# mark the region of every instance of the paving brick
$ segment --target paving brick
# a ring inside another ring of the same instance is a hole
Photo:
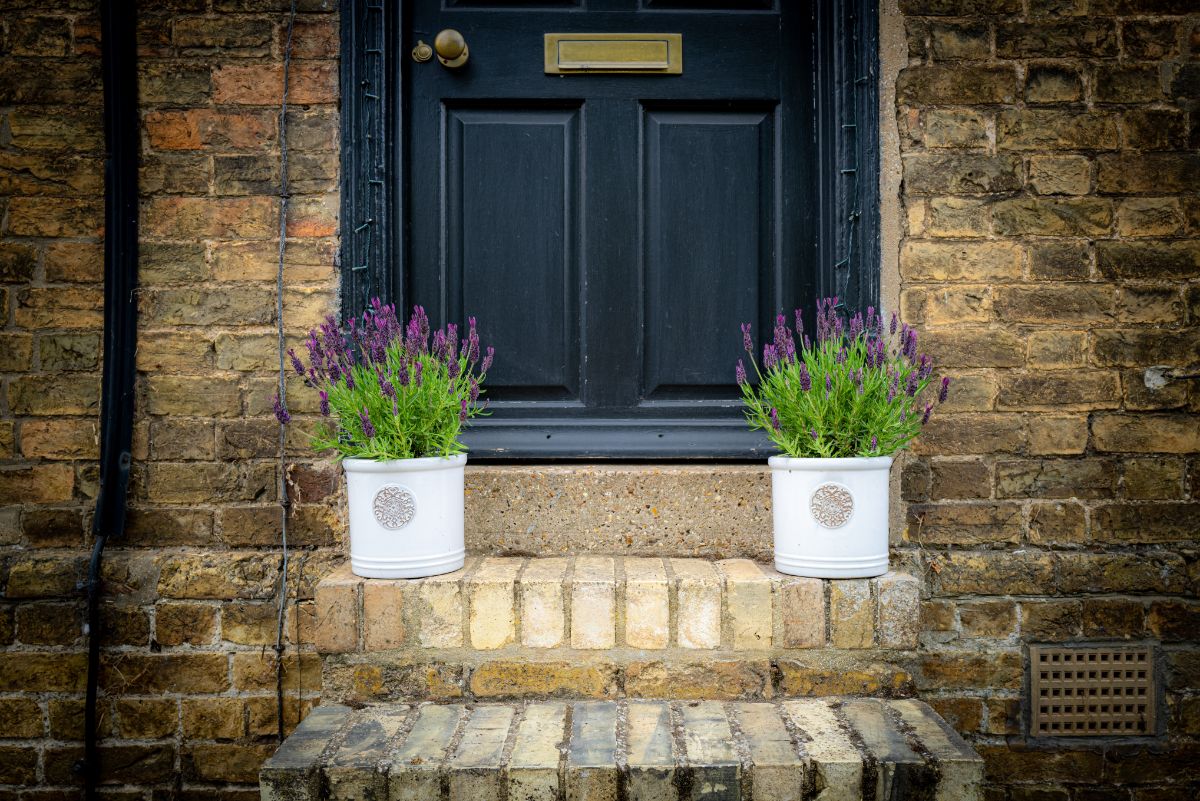
[[[568,564],[567,558],[533,559],[523,572],[520,589],[521,613],[521,643],[527,647],[542,648],[560,647],[564,642],[566,626],[563,586]]]
[[[741,764],[735,749],[730,725],[722,705],[714,701],[702,701],[697,703],[678,703],[676,707],[682,721],[682,737],[685,754],[683,769],[687,771],[691,786],[690,798],[714,801],[741,801]]]
[[[650,801],[677,801],[679,793],[676,778],[677,759],[674,750],[671,716],[671,710],[666,702],[651,702],[631,701],[627,710],[628,729],[627,738],[628,788],[630,797]]]
[[[484,560],[476,571],[467,581],[470,606],[469,621],[470,643],[473,648],[484,650],[501,648],[515,640],[515,601],[516,577],[522,566],[522,559],[490,557]]]
[[[425,705],[419,708],[418,716],[403,743],[386,757],[389,765],[388,800],[393,801],[425,801],[441,798],[440,773],[450,744],[461,723],[465,710],[458,706]]]
[[[751,790],[750,801],[802,801],[806,765],[798,756],[790,734],[774,705],[762,703],[741,703],[733,706],[748,751],[751,764],[749,779]]]
[[[625,644],[632,648],[661,649],[668,647],[670,637],[670,608],[669,587],[665,565],[660,558],[629,558],[624,561],[625,579]]]
[[[593,650],[612,648],[615,643],[616,584],[613,559],[609,557],[582,556],[576,560],[571,589],[571,644],[573,648]]]
[[[769,648],[772,644],[773,626],[773,591],[771,579],[752,561],[743,559],[734,559],[717,562],[725,583],[725,605],[732,637],[731,645],[736,650]]]
[[[616,738],[617,724],[617,707],[614,702],[580,702],[574,706],[571,737],[566,760],[566,801],[618,801],[619,771],[616,764],[617,746]]]
[[[472,710],[466,722],[461,739],[454,753],[447,762],[450,801],[472,801],[476,799],[501,797],[503,756],[504,747],[516,711],[510,706],[485,706]]]
[[[559,794],[560,747],[566,736],[567,705],[559,703],[534,703],[525,708],[523,717],[517,729],[507,770],[507,797],[516,801],[557,801]]]
[[[719,648],[721,641],[721,617],[722,593],[716,569],[711,563],[699,560],[670,559],[670,564],[674,577],[677,606],[676,643],[681,648],[710,649]]]
[[[378,770],[378,766],[387,755],[388,741],[399,732],[410,713],[407,706],[390,706],[363,710],[352,717],[352,721],[337,749],[330,757],[324,770],[329,798],[333,801],[373,801],[386,795],[386,775]]]
[[[318,759],[328,744],[329,739],[347,717],[351,710],[343,706],[325,706],[314,709],[263,766],[260,772],[260,785],[263,801],[318,801],[321,797],[321,775],[318,769]]]
[[[821,797],[822,801],[857,801],[863,797],[863,758],[826,701],[797,701],[784,702],[783,707],[800,736],[805,755],[810,762],[814,776],[819,778],[825,789]]]

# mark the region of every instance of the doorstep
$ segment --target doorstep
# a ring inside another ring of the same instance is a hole
[[[550,801],[561,799],[673,801],[799,801],[814,798],[824,801],[924,798],[946,801],[978,801],[984,762],[927,706],[920,701],[835,698],[771,702],[663,701],[548,701],[525,703],[383,705],[357,710],[335,705],[316,708],[262,768],[260,780],[263,801],[372,798],[411,801]]]
[[[910,664],[918,644],[920,587],[916,577],[895,571],[874,579],[826,580],[781,575],[768,565],[745,559],[719,560],[587,555],[575,557],[470,557],[462,570],[421,580],[361,579],[342,566],[320,581],[316,590],[315,648],[323,655],[323,699],[333,701],[529,697],[771,698],[780,695],[860,694],[897,696],[911,694]]]

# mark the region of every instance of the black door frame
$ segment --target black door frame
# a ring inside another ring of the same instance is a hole
[[[813,63],[813,149],[819,199],[815,217],[807,221],[815,230],[817,296],[838,295],[853,309],[878,304],[880,276],[878,69],[878,0],[810,0],[811,48]],[[340,262],[342,311],[345,316],[361,313],[371,296],[387,297],[405,309],[404,208],[407,178],[403,160],[404,77],[409,65],[408,50],[409,4],[401,0],[341,0],[341,81],[342,113],[341,241]],[[574,421],[571,426],[550,428],[536,420],[518,420],[489,432],[485,446],[472,448],[473,455],[497,458],[607,458],[760,459],[771,450],[765,438],[752,447],[727,423],[706,420],[665,430],[660,421],[632,421],[627,425]]]

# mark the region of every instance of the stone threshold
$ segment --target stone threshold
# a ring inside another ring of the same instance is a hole
[[[506,704],[384,705],[355,710],[342,706],[317,707],[262,768],[260,781],[263,801],[376,798],[412,801],[553,801],[557,799],[644,799],[648,801],[799,801],[818,795],[824,801],[906,798],[978,801],[984,763],[928,706],[916,700],[836,699],[795,699],[771,703],[724,703],[716,701],[546,701]]]
[[[707,560],[703,559],[585,555],[576,557],[470,557],[462,571],[416,580],[363,579],[352,575],[346,564],[324,577],[316,588],[315,648],[324,655],[404,651],[429,653],[457,651],[499,652],[520,649],[532,657],[625,649],[682,658],[702,652],[777,653],[806,649],[885,650],[910,651],[918,647],[920,584],[914,576],[893,572],[875,579],[825,580],[788,576],[748,559]]]
[[[466,472],[466,543],[470,552],[519,555],[564,556],[587,553],[710,558],[749,557],[768,562],[773,557],[770,472],[765,465],[673,464],[468,465]]]

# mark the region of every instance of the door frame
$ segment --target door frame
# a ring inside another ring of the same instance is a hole
[[[404,82],[411,63],[408,52],[411,7],[405,0],[341,0],[341,301],[343,316],[361,314],[372,296],[381,296],[406,309],[404,206],[408,180],[404,163]],[[818,296],[837,295],[852,309],[878,304],[880,291],[880,177],[878,98],[879,63],[878,0],[810,0],[810,47],[796,49],[811,52],[814,79],[812,140],[818,201],[813,218],[802,222],[815,231]],[[649,423],[633,421],[621,432],[608,420],[594,430],[579,420],[567,428],[541,429],[534,420],[520,420],[490,433],[485,448],[473,447],[473,454],[498,458],[609,458],[760,459],[772,450],[765,441],[750,448],[724,426],[702,421],[664,433]]]

